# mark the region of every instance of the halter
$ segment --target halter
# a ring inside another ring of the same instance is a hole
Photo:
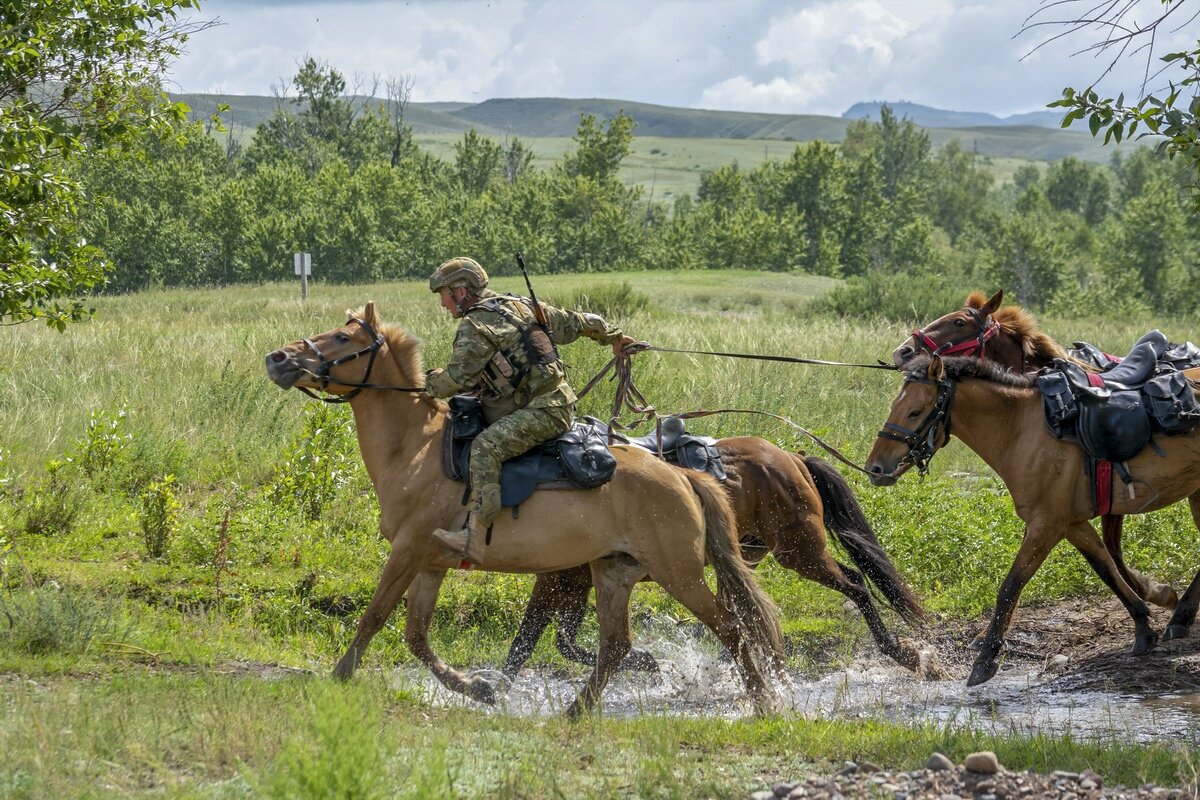
[[[978,309],[967,307],[963,309],[971,314],[977,326],[976,333],[956,343],[947,342],[939,346],[923,329],[917,329],[912,334],[915,343],[924,348],[932,355],[950,356],[955,355],[985,357],[984,351],[986,343],[1000,331],[1000,325],[989,316],[985,318]]]
[[[377,332],[369,323],[362,319],[352,317],[347,323],[357,323],[372,339],[372,343],[357,351],[332,360],[328,359],[313,341],[307,338],[300,339],[304,344],[309,347],[320,361],[318,371],[304,370],[320,382],[319,391],[328,391],[328,386],[332,383],[342,386],[354,387],[352,391],[340,396],[330,397],[322,397],[305,387],[297,387],[302,393],[326,403],[347,403],[364,389],[384,389],[409,392],[425,392],[424,387],[394,387],[371,384],[368,380],[378,353],[385,340],[382,334]],[[357,383],[334,380],[329,375],[330,369],[357,359],[365,355],[370,356],[361,381]]]
[[[908,377],[905,384],[912,382],[936,385],[937,393],[934,405],[920,425],[914,430],[889,422],[884,422],[884,428],[877,433],[879,437],[908,445],[909,451],[900,461],[900,465],[917,466],[919,475],[928,474],[930,461],[940,446],[936,442],[940,428],[944,435],[944,443],[949,441],[951,430],[951,409],[956,390],[954,381],[946,378],[936,381],[923,377]]]

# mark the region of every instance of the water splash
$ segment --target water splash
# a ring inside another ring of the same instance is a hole
[[[871,654],[855,660],[849,666],[815,677],[792,671],[780,688],[781,711],[815,719],[865,718],[964,727],[996,733],[1053,734],[1089,738],[1147,741],[1170,736],[1194,745],[1200,744],[1200,694],[1177,694],[1151,698],[1106,691],[1063,691],[1052,686],[1038,669],[1011,669],[979,687],[967,688],[961,677],[947,680],[920,680],[891,662]],[[732,663],[710,637],[695,637],[677,629],[659,632],[645,645],[659,661],[661,673],[618,673],[604,692],[603,712],[609,716],[670,715],[733,718],[752,716],[755,710]],[[486,708],[443,688],[425,669],[412,667],[398,670],[393,679],[435,706],[470,707],[489,713],[535,717],[562,714],[575,697],[588,672],[582,667],[570,671],[526,669],[501,691],[495,708]],[[502,688],[507,682],[498,671],[478,671]]]

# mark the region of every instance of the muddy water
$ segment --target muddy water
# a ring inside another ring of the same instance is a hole
[[[1015,665],[981,687],[967,688],[961,675],[949,680],[918,680],[910,673],[876,656],[864,656],[847,667],[817,676],[793,673],[781,691],[781,711],[811,718],[871,718],[972,728],[1002,733],[1070,734],[1082,738],[1137,740],[1167,739],[1200,745],[1200,694],[1143,695],[1113,691],[1063,689],[1055,674],[1030,665]],[[611,681],[603,697],[606,715],[669,714],[733,718],[753,714],[733,667],[707,640],[658,638],[647,645],[662,666],[659,674],[621,673]],[[541,716],[561,713],[573,699],[587,671],[582,667],[567,674],[526,669],[502,694],[493,712],[522,716]],[[424,670],[408,669],[396,673],[396,682],[424,693],[430,704],[480,706],[444,689]],[[502,685],[500,674],[483,670],[483,675]]]

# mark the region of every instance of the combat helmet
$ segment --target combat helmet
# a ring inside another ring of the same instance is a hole
[[[488,275],[478,262],[468,257],[456,257],[441,264],[430,277],[429,284],[431,292],[437,293],[443,288],[454,288],[461,286],[468,288],[473,293],[479,293],[488,285]]]

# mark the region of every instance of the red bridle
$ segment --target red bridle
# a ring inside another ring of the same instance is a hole
[[[955,343],[948,342],[940,345],[921,329],[915,330],[912,334],[915,343],[924,348],[932,355],[946,356],[955,355],[984,357],[985,344],[1000,331],[1000,325],[989,316],[984,318],[977,309],[967,307],[965,310],[971,313],[975,320],[977,327],[977,332],[965,340]]]

